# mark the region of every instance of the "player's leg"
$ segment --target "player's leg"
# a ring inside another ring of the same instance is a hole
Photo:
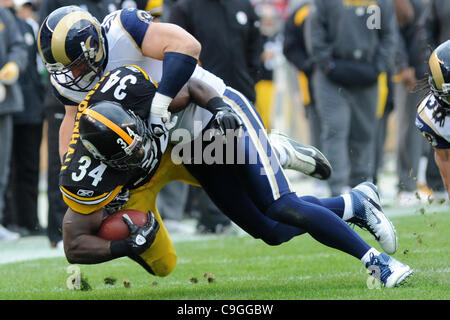
[[[154,275],[163,277],[171,273],[175,267],[177,262],[177,257],[176,252],[167,230],[156,207],[156,193],[148,186],[146,186],[141,188],[131,191],[129,200],[123,209],[133,209],[145,212],[150,211],[153,213],[159,224],[159,229],[152,245],[143,253],[138,256],[130,256],[130,258],[134,260],[142,266],[145,270]]]
[[[377,258],[380,254],[376,249],[372,248],[342,220],[327,208],[317,204],[303,200],[294,193],[285,176],[277,158],[273,156],[274,152],[271,147],[264,129],[248,100],[235,90],[229,89],[225,92],[225,99],[241,118],[244,124],[244,134],[236,145],[236,154],[244,154],[246,162],[253,159],[256,163],[248,162],[231,166],[235,177],[245,188],[258,209],[266,215],[274,220],[306,230],[311,236],[323,244],[347,253],[361,260],[367,266],[375,255]],[[395,284],[410,272],[410,268],[405,266],[391,272],[395,274],[390,278]],[[389,282],[385,279],[381,280],[385,284]]]
[[[186,169],[194,176],[217,207],[237,225],[253,237],[261,240],[270,245],[278,245],[290,240],[292,237],[306,233],[303,229],[276,221],[264,215],[255,205],[247,193],[246,189],[235,179],[231,166],[222,164],[213,164],[209,165],[201,164],[185,164]]]

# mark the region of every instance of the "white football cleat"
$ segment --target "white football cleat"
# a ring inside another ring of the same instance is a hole
[[[302,144],[290,138],[284,134],[273,130],[269,135],[269,139],[274,146],[284,148],[288,159],[286,163],[282,165],[283,169],[292,169],[324,181],[330,177],[332,170],[331,165],[323,154],[316,148],[312,146]]]
[[[360,227],[369,231],[375,238],[386,253],[391,254],[395,253],[398,247],[398,240],[394,226],[391,222],[385,215],[382,210],[378,192],[376,186],[369,182],[364,182],[353,188],[350,193],[353,205],[354,217],[347,222],[353,223]]]

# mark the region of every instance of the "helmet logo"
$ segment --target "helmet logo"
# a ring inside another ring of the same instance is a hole
[[[152,21],[152,16],[148,13],[146,11],[140,10],[137,12],[137,16],[142,22],[149,23]]]
[[[92,37],[93,36],[89,36],[86,40],[85,45],[85,47],[89,54],[89,56],[91,59],[95,57],[95,62],[99,62],[102,59],[103,55],[103,48],[101,44],[99,42],[98,47],[98,51],[96,55],[95,54],[95,50],[96,48],[91,47]]]

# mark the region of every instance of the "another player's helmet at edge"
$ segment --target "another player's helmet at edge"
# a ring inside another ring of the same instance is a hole
[[[429,61],[430,74],[429,81],[430,89],[432,93],[438,101],[440,106],[446,110],[450,110],[450,40],[448,40],[436,48],[431,55]]]
[[[38,49],[47,69],[54,79],[61,85],[67,88],[78,91],[88,91],[90,86],[103,71],[103,67],[106,57],[104,39],[101,32],[101,27],[99,21],[88,12],[77,6],[65,6],[55,10],[45,19],[40,28],[37,41],[38,43]]]
[[[145,170],[149,170],[153,157],[153,153],[157,152],[152,135],[145,125],[144,121],[137,116],[132,111],[124,109],[119,103],[108,101],[101,101],[85,109],[82,114],[79,121],[79,131],[81,141],[87,150],[97,159],[103,162],[114,169],[123,170],[128,170],[140,167]]]

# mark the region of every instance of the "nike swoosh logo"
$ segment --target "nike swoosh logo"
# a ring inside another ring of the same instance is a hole
[[[370,198],[365,199],[377,209],[380,211],[381,211],[381,207]],[[381,223],[381,219],[378,217],[376,213],[372,214],[374,215],[377,221],[377,224],[380,224]]]

